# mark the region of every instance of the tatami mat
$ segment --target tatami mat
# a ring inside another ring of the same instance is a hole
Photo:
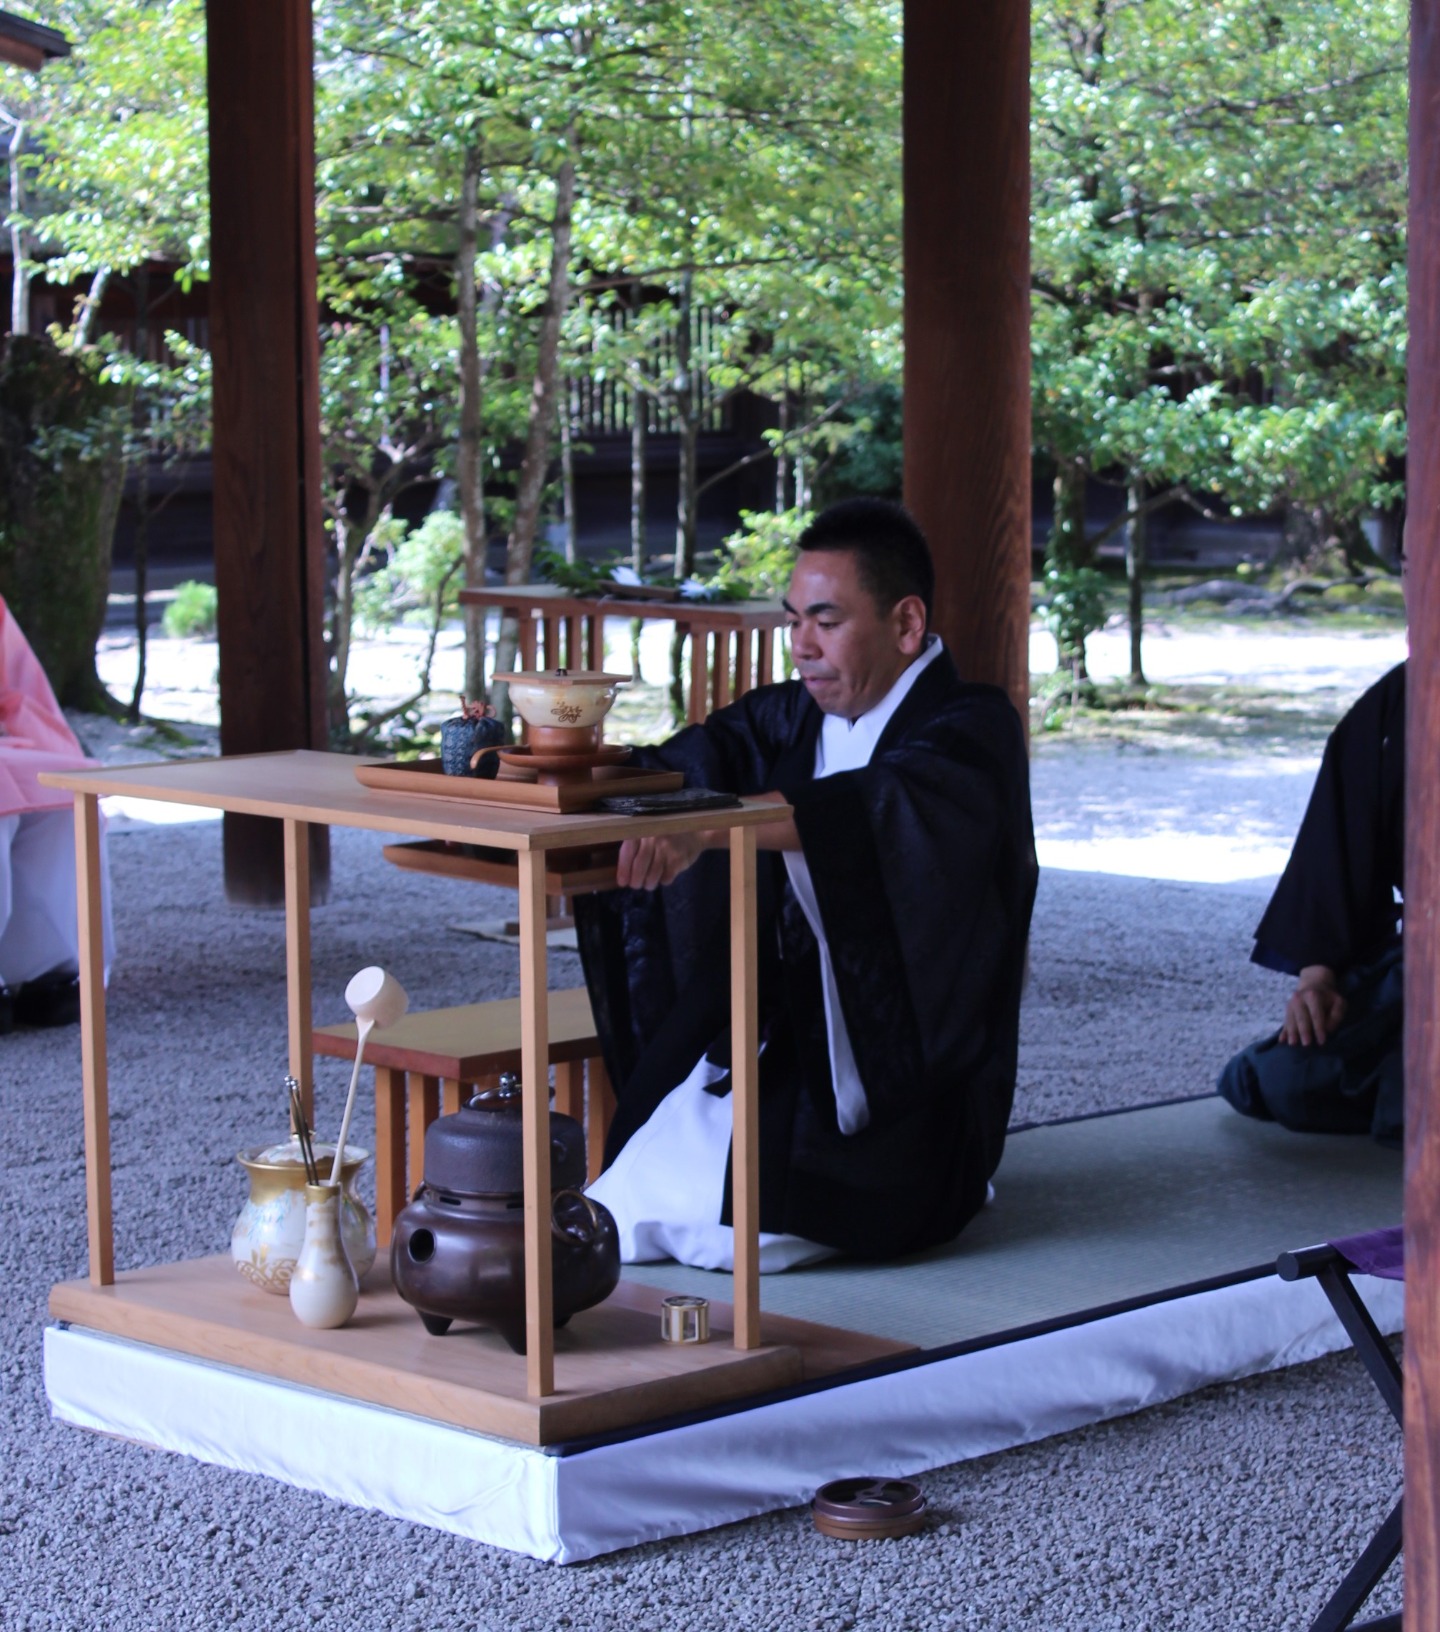
[[[1303,1135],[1241,1118],[1216,1097],[1025,1129],[1010,1136],[996,1182],[997,1198],[952,1245],[915,1258],[879,1265],[836,1262],[764,1278],[762,1309],[938,1348],[1168,1292],[1269,1264],[1285,1249],[1399,1222],[1402,1208],[1402,1158],[1363,1137]],[[729,1301],[731,1277],[666,1264],[631,1266],[625,1275],[669,1290]]]

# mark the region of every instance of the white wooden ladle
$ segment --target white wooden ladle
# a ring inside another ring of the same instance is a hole
[[[408,1010],[408,997],[404,989],[394,977],[378,966],[368,966],[354,975],[346,987],[345,999],[357,1021],[357,1051],[329,1182],[333,1188],[340,1184],[349,1129],[355,1103],[356,1091],[366,1043],[371,1030],[378,1027],[383,1029],[399,1020]]]

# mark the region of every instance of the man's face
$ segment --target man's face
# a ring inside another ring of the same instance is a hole
[[[784,604],[788,613],[794,667],[822,711],[854,720],[879,703],[923,646],[925,635],[924,606],[918,596],[905,597],[887,612],[881,612],[860,576],[856,555],[849,550],[812,550],[799,555]]]

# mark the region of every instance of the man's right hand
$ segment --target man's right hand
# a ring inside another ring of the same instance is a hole
[[[621,888],[653,890],[671,883],[693,864],[715,835],[709,831],[623,841],[617,861],[617,885]]]
[[[1279,1041],[1292,1046],[1322,1045],[1342,1022],[1346,1012],[1346,1000],[1337,987],[1335,972],[1330,967],[1315,965],[1301,969],[1298,983],[1287,1004],[1284,1020],[1279,1033]]]

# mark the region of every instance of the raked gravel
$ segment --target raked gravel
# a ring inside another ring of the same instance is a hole
[[[48,1287],[85,1267],[78,1037],[74,1031],[0,1038],[0,1272],[6,1292],[0,1323],[0,1627],[7,1629],[316,1629],[387,1632],[754,1628],[758,1632],[923,1632],[943,1628],[1167,1632],[1302,1628],[1393,1502],[1400,1478],[1399,1438],[1353,1354],[1235,1384],[1032,1446],[922,1475],[934,1518],[923,1532],[900,1541],[853,1544],[823,1539],[798,1509],[568,1568],[551,1567],[278,1485],[51,1423],[39,1363]],[[117,1248],[122,1267],[222,1249],[245,1188],[233,1153],[280,1130],[285,1053],[283,931],[279,913],[230,909],[222,893],[218,822],[118,825],[111,841],[119,951],[109,1002]],[[1249,933],[1269,886],[1232,865],[1207,883],[1179,864],[1167,880],[1048,869],[1037,902],[1016,1121],[1044,1119],[1206,1090],[1225,1054],[1276,1021],[1284,984],[1248,965]],[[384,962],[428,1007],[514,992],[515,952],[450,930],[453,920],[503,916],[513,897],[396,872],[379,858],[379,837],[335,830],[331,900],[314,913],[315,984],[320,1018],[341,1018],[344,981],[362,964]],[[1041,838],[1137,841],[1154,829],[1154,780],[1134,750],[1042,748],[1035,765]],[[1234,757],[1168,755],[1177,858],[1186,855],[1185,807],[1205,829],[1236,788]],[[1252,837],[1284,846],[1303,805],[1309,770],[1253,794]],[[320,1062],[321,1128],[337,1121],[344,1067]],[[579,981],[573,955],[552,955],[554,985]],[[1398,1568],[1375,1601],[1377,1612],[1398,1602]]]

